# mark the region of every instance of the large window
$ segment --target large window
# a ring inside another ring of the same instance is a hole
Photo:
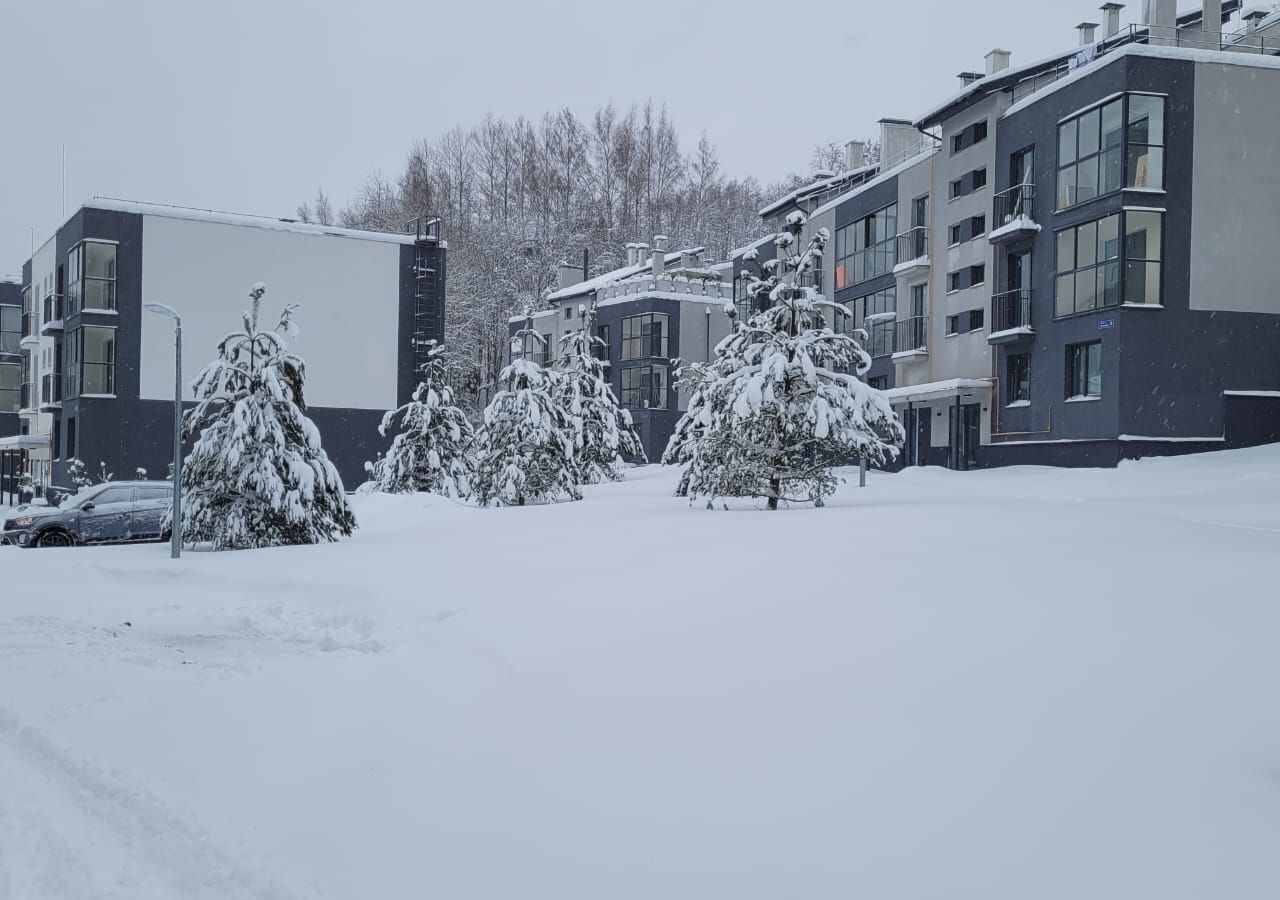
[[[18,353],[22,336],[22,306],[0,306],[0,353]]]
[[[1125,238],[1124,301],[1128,303],[1157,305],[1161,302],[1162,216],[1159,212],[1131,211],[1125,213]]]
[[[1027,403],[1031,400],[1030,391],[1030,354],[1011,354],[1006,357],[1006,402],[1010,405]]]
[[[0,364],[0,413],[9,413],[18,412],[21,406],[21,390],[22,368],[20,364]]]
[[[1119,190],[1123,186],[1138,188],[1163,188],[1164,97],[1130,94],[1076,116],[1059,125],[1058,158],[1057,209],[1064,209]]]
[[[893,204],[836,231],[835,289],[840,290],[891,272],[896,264],[897,205]]]
[[[1102,342],[1094,342],[1071,345],[1066,348],[1067,356],[1067,368],[1066,395],[1067,399],[1083,399],[1100,397],[1102,390],[1101,359]]]
[[[66,351],[66,367],[65,396],[70,397],[86,395],[115,395],[115,328],[86,326],[71,333],[65,343]]]
[[[621,403],[623,407],[638,409],[667,409],[668,366],[645,365],[625,368],[621,370]]]
[[[598,341],[592,343],[592,353],[595,358],[603,362],[607,363],[611,360],[610,326],[606,325],[598,325],[596,337]]]
[[[646,314],[622,319],[622,359],[666,358],[668,354],[668,316],[664,314]]]
[[[1162,212],[1131,210],[1057,232],[1057,274],[1055,292],[1055,315],[1060,317],[1126,303],[1156,305],[1161,303]]]
[[[68,275],[67,292],[68,314],[74,315],[82,309],[95,310],[116,310],[116,268],[117,248],[116,244],[93,241],[84,241],[69,252],[67,270]]]

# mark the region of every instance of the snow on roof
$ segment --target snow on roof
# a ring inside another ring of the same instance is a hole
[[[911,398],[951,394],[969,390],[988,389],[992,386],[989,380],[965,379],[957,378],[948,380],[893,388],[880,392],[889,400],[904,400]]]
[[[833,198],[826,203],[812,211],[809,215],[810,219],[814,218],[827,212],[842,203],[880,184],[933,155],[938,149],[936,145],[926,144],[918,153],[907,158],[892,168],[886,170],[874,178],[859,184],[849,190]]]
[[[552,292],[546,298],[550,303],[592,292],[610,284],[634,277],[650,270],[652,265],[651,258],[639,264],[610,271],[587,280]],[[664,264],[677,262],[682,258],[682,254],[699,254],[705,252],[706,247],[693,247],[664,254]]]
[[[709,304],[716,307],[722,307],[732,299],[722,296],[713,296],[705,294],[696,294],[655,290],[634,294],[628,294],[610,298],[598,302],[596,307],[602,307],[627,303],[639,300],[658,299]]]
[[[1079,51],[1078,47],[1066,53],[1059,53],[1022,66],[1008,68],[984,77],[970,83],[946,100],[932,108],[913,123],[918,128],[927,127],[941,118],[951,108],[1010,81],[1019,81],[1039,70],[1051,68],[1063,64]]]
[[[81,208],[88,208],[238,226],[315,235],[324,235],[382,242],[413,245],[416,236],[410,234],[368,231],[325,225],[305,223],[288,219],[249,214],[243,214],[126,200],[96,196],[83,204]]]
[[[22,279],[20,275],[9,275],[0,275],[0,283],[15,284],[22,285]]]
[[[547,317],[555,316],[559,311],[555,309],[547,309],[534,312],[512,316],[508,319],[509,323],[520,323],[530,319],[536,320]]]
[[[1143,44],[1126,44],[1095,59],[1093,63],[1080,67],[1049,85],[1012,105],[1001,115],[1003,119],[1027,108],[1031,105],[1111,63],[1132,56],[1192,61],[1198,63],[1227,65],[1275,69],[1280,69],[1280,57],[1266,56],[1260,54]]]
[[[791,192],[767,205],[757,212],[762,218],[766,218],[772,213],[811,194],[819,193],[842,181],[873,172],[879,168],[879,163],[874,163],[855,169],[846,171],[830,177],[820,178]]]
[[[758,249],[764,245],[774,240],[777,236],[777,232],[770,232],[748,245],[732,250],[729,255],[731,261],[751,250]]]

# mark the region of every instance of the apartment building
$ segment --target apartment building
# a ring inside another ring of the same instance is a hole
[[[277,219],[97,198],[77,210],[23,265],[21,284],[0,286],[0,471],[29,472],[36,484],[65,484],[67,464],[79,458],[95,473],[101,465],[119,477],[132,477],[137,467],[163,478],[171,459],[174,376],[173,322],[143,311],[143,303],[167,303],[182,315],[187,395],[194,377],[216,354],[217,343],[240,324],[249,288],[259,280],[268,286],[263,314],[273,319],[285,303],[298,303],[300,332],[290,346],[307,361],[307,412],[320,430],[328,454],[350,487],[363,480],[363,464],[384,447],[376,429],[383,412],[409,399],[429,339],[443,339],[446,248],[435,219],[416,220],[405,235],[364,232]]]
[[[985,72],[961,72],[959,91],[916,120],[882,120],[882,145],[893,149],[876,167],[854,166],[841,182],[828,177],[762,211],[767,222],[794,208],[833,233],[819,287],[851,311],[835,327],[864,329],[873,363],[866,379],[889,393],[907,431],[904,464],[967,468],[1005,464],[1106,465],[1132,457],[1280,441],[1280,299],[1267,249],[1280,233],[1280,13],[1241,10],[1232,0],[1178,15],[1174,2],[1152,0],[1142,6],[1140,23],[1121,27],[1122,3],[1102,5],[1102,23],[1082,23],[1074,46],[1030,66],[1014,67],[1008,50],[987,53]],[[830,186],[819,204],[807,201]]]
[[[527,356],[542,365],[555,366],[561,337],[583,327],[582,311],[594,305],[597,313],[596,334],[606,344],[602,354],[613,391],[631,415],[648,460],[658,462],[690,398],[676,383],[675,372],[680,362],[705,362],[713,357],[715,346],[730,332],[730,319],[724,308],[734,296],[727,263],[708,265],[702,260],[703,247],[668,251],[665,236],[656,236],[652,244],[627,244],[627,266],[587,279],[581,267],[561,265],[558,288],[547,296],[548,308],[510,319],[509,328],[513,338],[522,330],[534,329],[539,337],[513,343],[512,356]]]

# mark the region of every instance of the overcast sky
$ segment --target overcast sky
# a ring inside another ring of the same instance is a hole
[[[396,174],[412,141],[494,114],[533,116],[563,105],[584,116],[609,100],[623,107],[649,98],[667,103],[689,149],[704,129],[717,145],[725,172],[770,181],[790,170],[805,170],[814,143],[872,135],[881,116],[914,117],[957,88],[958,71],[982,69],[984,53],[996,45],[1012,50],[1014,66],[1072,46],[1078,21],[1099,19],[1096,0],[798,0],[792,4],[734,0],[653,0],[628,4],[498,0],[223,0],[195,3],[167,0],[0,0],[0,230],[0,273],[17,271],[29,254],[32,228],[38,247],[62,221],[61,151],[66,144],[66,212],[94,195],[287,216],[322,185],[340,208],[372,168]],[[1125,11],[1126,23],[1139,15],[1136,0]]]

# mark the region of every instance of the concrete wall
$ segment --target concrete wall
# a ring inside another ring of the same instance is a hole
[[[1192,201],[1195,212],[1191,233],[1190,308],[1195,309],[1280,314],[1280,267],[1275,252],[1280,236],[1280,145],[1276,135],[1280,118],[1280,70],[1204,63],[1195,65],[1194,114],[1194,153]]]

